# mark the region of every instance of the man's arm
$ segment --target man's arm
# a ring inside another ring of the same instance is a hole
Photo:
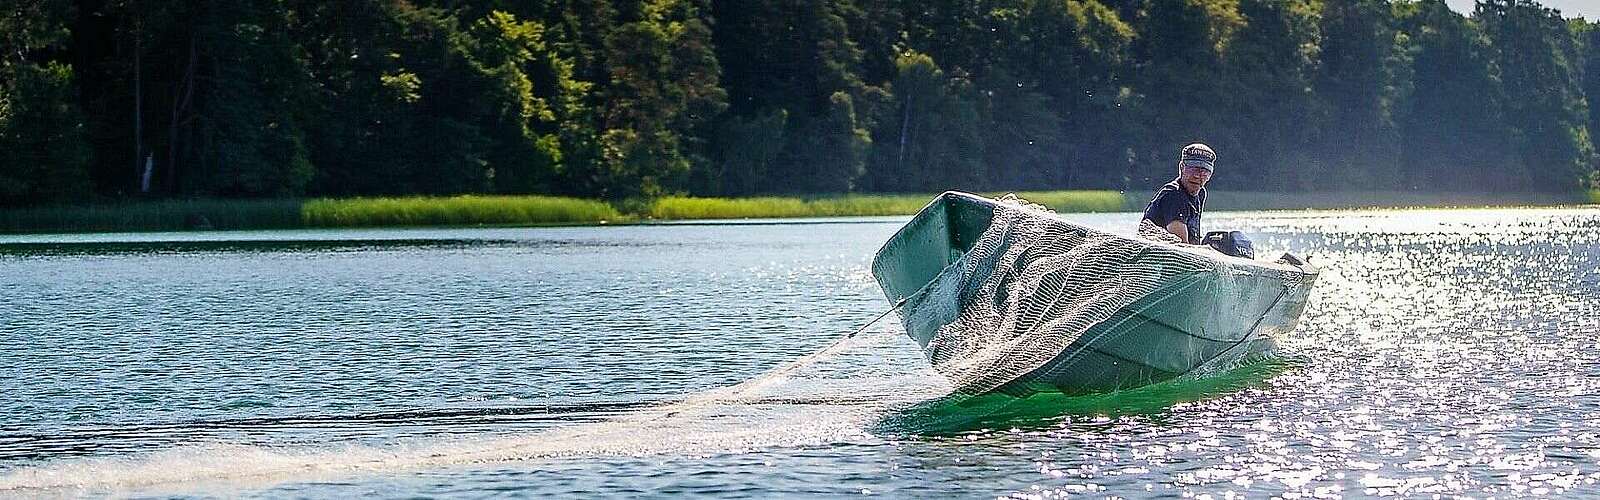
[[[1187,244],[1197,244],[1197,242],[1190,242],[1188,239],[1188,227],[1184,222],[1175,220],[1166,225],[1167,230],[1178,237],[1178,239]]]

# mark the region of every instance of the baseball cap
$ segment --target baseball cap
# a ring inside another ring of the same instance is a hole
[[[1183,147],[1181,151],[1180,167],[1193,167],[1202,168],[1208,171],[1214,171],[1217,156],[1215,152],[1207,145],[1200,143],[1195,143]]]

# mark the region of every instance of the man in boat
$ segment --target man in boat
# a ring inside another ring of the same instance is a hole
[[[1200,220],[1206,196],[1205,185],[1210,179],[1215,167],[1216,153],[1205,144],[1193,143],[1181,149],[1178,177],[1158,190],[1145,209],[1143,219],[1158,228],[1164,229],[1186,244],[1201,244]]]

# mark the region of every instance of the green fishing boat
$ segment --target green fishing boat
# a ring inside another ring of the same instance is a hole
[[[1294,329],[1319,270],[1289,253],[1271,262],[1231,256],[1209,248],[1111,234],[1076,224],[1042,208],[949,191],[935,198],[885,244],[875,257],[871,270],[887,298],[896,305],[906,331],[922,348],[936,370],[946,375],[961,393],[1002,392],[1019,396],[1048,390],[1076,394],[1113,391],[1206,372],[1270,353],[1277,340]]]

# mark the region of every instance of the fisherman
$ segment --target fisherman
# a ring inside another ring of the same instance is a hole
[[[1179,171],[1177,178],[1163,186],[1145,208],[1143,219],[1169,232],[1187,244],[1201,244],[1200,220],[1206,196],[1205,185],[1210,179],[1215,167],[1216,153],[1205,144],[1195,143],[1183,147],[1178,165]]]

